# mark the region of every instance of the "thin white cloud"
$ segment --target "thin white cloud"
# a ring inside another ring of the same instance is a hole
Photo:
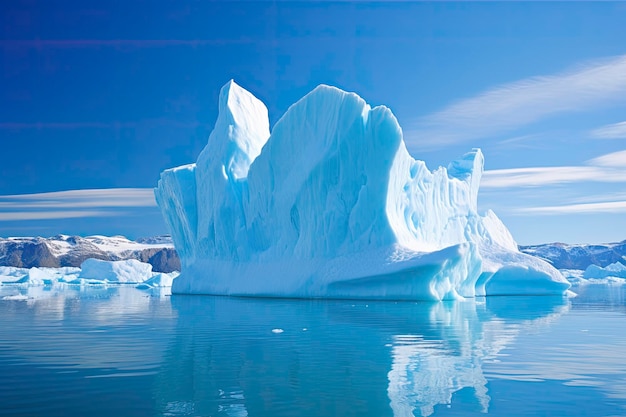
[[[134,207],[151,207],[156,206],[153,190],[149,188],[113,188],[111,189],[85,189],[33,194],[11,195],[0,196],[0,221],[34,220],[97,217],[109,216],[120,214],[109,210],[114,209]]]
[[[579,181],[591,181],[595,179],[605,180],[606,177],[600,168],[590,167],[562,166],[564,167],[538,167],[507,169],[491,170],[485,171],[481,183],[481,187],[488,188],[519,187],[530,187],[550,184],[569,183]]]
[[[591,137],[599,139],[626,139],[626,121],[617,123],[604,126],[594,130],[590,133]]]
[[[584,203],[604,202],[619,201],[626,201],[626,191],[619,191],[617,192],[606,193],[598,194],[585,194],[585,195],[569,199],[569,203],[573,204]]]
[[[626,98],[626,55],[591,62],[574,69],[553,75],[533,77],[500,86],[475,96],[453,104],[439,112],[424,117],[417,122],[415,129],[406,129],[405,136],[410,145],[425,148],[442,147],[454,143],[501,133],[535,122],[551,115],[567,112],[580,111]]]
[[[586,161],[585,165],[577,166],[543,167],[535,167],[491,170],[485,171],[481,183],[481,187],[490,188],[517,187],[533,187],[554,184],[559,184],[579,182],[603,182],[607,183],[626,182],[626,150],[603,155]]]
[[[533,207],[523,208],[516,210],[516,214],[535,215],[553,215],[570,214],[593,213],[626,213],[626,201],[612,201],[610,202],[602,202],[553,206]]]
[[[119,213],[103,211],[86,210],[84,211],[46,211],[24,212],[0,212],[0,221],[15,221],[38,220],[67,219],[72,218],[99,217],[105,217],[119,215]]]
[[[41,208],[66,208],[70,207],[83,208],[110,207],[130,207],[155,206],[156,204],[152,188],[113,188],[111,189],[92,189],[72,190],[55,192],[31,194],[9,195],[0,196],[0,207],[5,207],[28,208],[34,209]]]
[[[626,167],[626,150],[610,153],[587,161],[588,164],[597,166],[608,167],[615,167],[622,168]]]

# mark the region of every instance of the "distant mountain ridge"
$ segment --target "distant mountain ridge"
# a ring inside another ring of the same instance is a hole
[[[110,237],[97,235],[87,237],[58,235],[50,238],[34,237],[22,237],[0,238],[0,266],[10,266],[26,268],[35,267],[79,267],[84,260],[88,258],[107,260],[116,260],[133,259],[152,264],[154,272],[165,272],[180,271],[180,261],[172,242],[171,237],[167,235],[142,238],[132,241],[122,236],[114,236]],[[604,244],[577,244],[553,243],[536,245],[520,246],[520,251],[546,260],[559,269],[585,269],[590,265],[606,266],[618,262],[626,265],[626,240],[621,242]]]
[[[114,236],[110,237],[97,235],[85,237],[61,235],[48,238],[36,237],[22,237],[0,238],[0,265],[26,268],[37,267],[79,267],[85,259],[92,258],[112,261],[130,259],[134,259],[151,264],[155,272],[171,272],[180,270],[180,261],[169,236],[158,236],[132,241],[122,236]]]
[[[519,247],[520,251],[535,256],[545,259],[559,269],[578,269],[583,270],[592,265],[603,267],[616,262],[619,262],[626,265],[626,240],[621,242],[602,244],[575,244],[551,243],[538,245],[522,246]]]

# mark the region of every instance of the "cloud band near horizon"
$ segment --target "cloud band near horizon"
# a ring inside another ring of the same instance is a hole
[[[611,183],[626,182],[626,150],[603,155],[586,161],[584,166],[531,167],[491,170],[485,171],[481,182],[481,187],[486,188],[531,187],[554,184],[581,182],[606,182]]]
[[[114,216],[119,214],[119,209],[128,208],[157,207],[152,188],[113,188],[111,189],[90,189],[61,191],[44,193],[0,196],[0,221],[48,220],[59,219]]]

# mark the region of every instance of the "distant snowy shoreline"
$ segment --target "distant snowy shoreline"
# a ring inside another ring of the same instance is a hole
[[[20,237],[0,238],[0,285],[31,286],[64,285],[133,285],[143,288],[170,287],[180,268],[180,262],[169,235],[143,238],[133,241],[121,236],[105,236],[97,235],[85,237],[58,235],[50,238],[34,237]],[[574,244],[552,243],[519,247],[522,252],[542,258],[556,267],[573,286],[591,283],[621,283],[626,281],[626,241],[603,244]],[[88,258],[87,264],[93,266],[85,270],[80,268]],[[107,261],[100,264],[96,259]]]
[[[109,237],[98,235],[84,237],[63,235],[58,235],[49,238],[35,237],[18,237],[0,238],[0,266],[7,266],[21,268],[44,267],[52,268],[67,267],[80,267],[85,260],[90,258],[111,261],[134,259],[151,265],[154,271],[167,273],[180,270],[180,261],[169,236],[156,236],[133,241],[121,236],[113,236]]]

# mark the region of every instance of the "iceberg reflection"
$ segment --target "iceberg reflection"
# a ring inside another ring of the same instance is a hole
[[[507,297],[436,303],[291,300],[185,296],[174,296],[171,301],[178,318],[175,336],[164,355],[164,361],[155,386],[159,410],[165,415],[214,415],[235,416],[258,415],[315,415],[430,416],[441,406],[453,406],[453,394],[466,388],[474,391],[473,399],[463,398],[468,412],[488,412],[490,401],[483,364],[497,362],[503,348],[510,346],[521,331],[548,325],[569,309],[570,300],[560,297]]]
[[[439,303],[432,306],[430,311],[431,327],[439,331],[441,339],[428,339],[419,334],[394,335],[392,352],[393,364],[388,376],[389,382],[388,395],[395,416],[433,415],[436,405],[451,405],[454,393],[466,388],[472,388],[478,411],[488,413],[490,398],[487,387],[487,380],[483,371],[483,364],[497,362],[500,351],[514,342],[517,334],[525,328],[535,328],[550,323],[567,310],[567,301],[561,297],[491,297],[486,302]],[[498,313],[503,313],[511,317],[507,319]]]

